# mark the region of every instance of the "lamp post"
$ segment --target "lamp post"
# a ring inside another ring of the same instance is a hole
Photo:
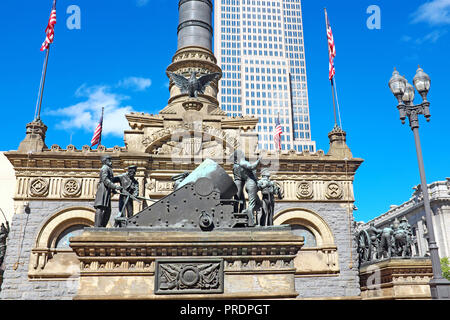
[[[392,92],[399,102],[397,108],[400,113],[400,119],[404,125],[406,118],[409,118],[409,123],[414,135],[416,149],[425,211],[425,215],[429,233],[429,247],[433,272],[433,277],[430,282],[431,295],[433,299],[450,299],[450,282],[443,277],[439,258],[438,247],[436,243],[432,218],[432,214],[426,180],[422,153],[419,134],[419,115],[423,115],[429,122],[431,116],[429,108],[431,103],[427,101],[427,95],[429,91],[431,82],[430,77],[419,67],[413,81],[414,87],[402,76],[395,69],[389,82],[389,86]],[[415,88],[422,97],[422,103],[417,105],[414,104]]]

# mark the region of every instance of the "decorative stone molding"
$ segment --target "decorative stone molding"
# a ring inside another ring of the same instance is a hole
[[[68,197],[76,197],[80,196],[81,192],[81,182],[77,179],[71,178],[64,180],[62,191],[63,196]]]
[[[157,299],[162,294],[193,298],[211,294],[221,298],[249,298],[254,297],[277,298],[292,298],[296,296],[294,281],[294,258],[303,244],[302,238],[292,234],[288,227],[270,231],[260,230],[215,232],[213,243],[210,234],[202,232],[168,232],[145,230],[122,232],[97,228],[89,229],[79,236],[72,238],[70,245],[81,261],[80,286],[77,299],[114,299],[118,297],[132,299],[140,298]],[[163,270],[157,270],[162,265],[167,266],[169,281],[162,279]],[[216,283],[223,274],[225,286],[217,288]],[[209,280],[201,282],[202,274],[212,276]],[[124,290],[128,292],[127,296],[122,295]],[[211,286],[207,288],[208,281]]]
[[[343,191],[342,187],[340,183],[335,181],[331,181],[326,184],[325,193],[326,198],[329,199],[337,200],[342,198],[343,196]]]
[[[44,197],[48,194],[49,190],[49,181],[48,179],[40,178],[32,178],[29,184],[29,194],[33,197]]]
[[[431,260],[425,258],[403,259],[397,259],[393,258],[374,263],[360,268],[360,276],[361,298],[364,300],[398,300],[431,299],[431,293],[429,283],[433,276]]]
[[[155,294],[175,294],[198,293],[203,294],[220,293],[224,293],[224,263],[223,259],[216,259],[212,260],[198,259],[181,260],[171,259],[156,259],[155,286]]]
[[[184,123],[184,124],[172,126],[159,130],[149,135],[143,137],[141,144],[146,148],[146,152],[150,153],[157,147],[159,147],[166,143],[172,141],[176,137],[181,137],[188,134],[193,133],[201,133],[200,137],[210,137],[217,141],[224,141],[226,145],[234,149],[239,145],[239,141],[233,136],[220,129],[211,126],[205,125],[198,125],[194,123]]]
[[[56,151],[61,151],[61,147],[59,145],[55,144],[54,143],[51,147],[51,151],[58,152]]]
[[[70,152],[75,151],[77,150],[75,146],[71,144],[67,146],[66,150]]]
[[[309,199],[313,198],[313,187],[311,182],[307,181],[301,181],[303,182],[299,182],[297,186],[297,198],[301,200]]]
[[[182,104],[184,109],[187,111],[200,111],[203,107],[203,103],[199,102],[198,100],[190,99],[188,100]]]

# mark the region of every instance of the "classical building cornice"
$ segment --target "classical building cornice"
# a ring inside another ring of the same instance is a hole
[[[371,220],[361,225],[363,229],[369,227],[372,222],[376,226],[388,223],[396,218],[402,217],[424,206],[422,193],[419,186],[414,188],[413,196],[407,201],[397,206],[392,206],[390,210]],[[450,193],[449,195],[450,188],[447,183],[447,181],[437,181],[429,184],[428,187],[429,196],[431,205],[439,204],[443,204],[450,205]]]

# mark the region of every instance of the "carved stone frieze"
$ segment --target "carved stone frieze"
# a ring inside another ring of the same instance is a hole
[[[65,180],[63,184],[62,191],[63,196],[68,197],[76,197],[80,196],[81,192],[81,183],[78,179],[70,178]]]
[[[342,199],[343,195],[343,190],[341,184],[335,181],[331,181],[326,184],[325,194],[327,199],[334,199],[332,200]]]
[[[29,188],[29,192],[32,197],[43,197],[47,195],[49,190],[49,181],[48,179],[40,178],[34,178],[30,180]]]
[[[158,148],[162,148],[161,144],[166,145],[163,149],[157,151],[156,153],[162,152],[162,155],[172,151],[172,149],[178,145],[177,141],[183,136],[183,143],[188,143],[196,147],[196,151],[199,153],[201,145],[201,140],[210,137],[209,142],[213,137],[214,141],[225,141],[227,145],[235,149],[239,144],[238,140],[234,137],[222,130],[208,125],[198,125],[194,123],[185,123],[180,125],[172,126],[159,130],[149,135],[144,136],[141,143],[146,148],[148,152],[152,151],[153,147],[159,145]],[[193,132],[201,132],[201,136],[188,137],[188,134]],[[220,144],[221,148],[222,144]]]
[[[174,294],[197,293],[223,293],[224,289],[224,268],[222,259],[210,260],[175,260],[156,260],[155,294]]]
[[[311,199],[313,196],[313,187],[311,182],[307,181],[302,181],[297,184],[297,198],[300,199]]]

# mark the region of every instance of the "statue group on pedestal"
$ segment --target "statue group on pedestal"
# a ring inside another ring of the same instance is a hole
[[[404,216],[400,221],[396,218],[390,226],[380,229],[376,228],[373,222],[372,222],[367,230],[360,231],[358,235],[358,250],[360,263],[387,258],[395,257],[410,258],[412,255],[412,246],[415,240],[410,225]]]
[[[247,227],[262,226],[272,226],[274,218],[275,197],[282,199],[283,195],[279,186],[274,182],[270,180],[270,174],[268,170],[262,170],[261,179],[257,179],[257,170],[262,159],[259,159],[253,163],[246,160],[244,153],[240,150],[236,150],[233,154],[233,168],[234,182],[237,188],[237,192],[234,198],[236,202],[235,213],[241,214],[248,219]],[[119,211],[114,220],[114,226],[118,227],[127,226],[127,220],[133,216],[133,201],[150,200],[139,196],[139,184],[135,177],[138,166],[129,166],[126,173],[118,176],[114,176],[111,156],[106,155],[101,158],[102,166],[100,170],[99,182],[94,205],[96,210],[94,227],[106,227],[111,217],[111,198],[113,194],[119,193]],[[189,176],[190,172],[185,172],[172,177],[174,184],[174,190]],[[248,196],[248,201],[245,200],[244,189]],[[262,199],[257,195],[260,191]]]

